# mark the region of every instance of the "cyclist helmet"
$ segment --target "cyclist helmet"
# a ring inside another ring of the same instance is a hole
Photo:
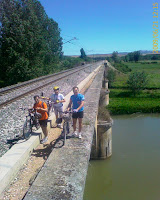
[[[57,90],[59,90],[59,88],[60,87],[56,86],[52,89]]]

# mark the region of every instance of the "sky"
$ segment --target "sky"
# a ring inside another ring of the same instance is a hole
[[[114,52],[112,51],[125,52],[130,52],[140,50],[152,50],[153,42],[153,21],[155,21],[155,18],[153,18],[153,3],[159,2],[155,0],[40,0],[40,1],[46,12],[49,17],[54,19],[58,24],[61,31],[61,36],[63,39],[63,49],[64,55],[80,55],[80,49],[83,48],[87,55],[92,54],[106,54]],[[160,23],[158,18],[158,23]],[[160,1],[159,6],[160,8]],[[67,41],[72,40],[69,42]]]

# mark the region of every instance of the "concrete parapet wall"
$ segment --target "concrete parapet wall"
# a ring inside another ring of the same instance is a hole
[[[91,150],[92,142],[95,126],[96,118],[98,110],[100,94],[102,83],[104,68],[103,66],[96,76],[94,80],[85,95],[85,103],[84,107],[85,107],[83,123],[83,130],[82,139],[75,138],[71,138],[67,140],[65,145],[61,148],[55,148],[51,153],[48,159],[31,187],[23,200],[42,200],[46,199],[59,200],[82,200],[85,186],[85,182],[87,173]]]
[[[109,63],[106,59],[105,64],[106,68],[107,66],[111,69],[115,71],[119,71],[113,67],[110,63],[110,61]]]

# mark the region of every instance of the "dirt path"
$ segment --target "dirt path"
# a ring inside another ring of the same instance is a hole
[[[0,200],[22,200],[22,199],[35,179],[38,173],[44,164],[48,157],[51,152],[55,146],[61,133],[62,129],[56,128],[51,128],[49,133],[49,137],[48,142],[44,144],[40,144],[33,152],[29,158],[26,164],[23,165],[23,166],[16,177],[12,182],[9,187],[3,194],[0,198]]]

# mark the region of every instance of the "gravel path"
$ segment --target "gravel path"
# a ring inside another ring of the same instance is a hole
[[[5,153],[6,153],[10,146],[9,144],[6,144],[7,138],[14,138],[16,134],[17,135],[22,134],[23,125],[25,120],[25,116],[27,115],[27,111],[20,110],[19,107],[28,108],[32,107],[34,102],[33,97],[33,96],[37,94],[40,95],[42,91],[43,93],[44,91],[44,96],[48,96],[49,98],[53,92],[53,84],[52,84],[37,90],[37,91],[6,106],[1,109],[0,110],[0,156],[1,156]],[[54,85],[56,85],[60,86],[60,92],[65,95],[69,93],[72,89],[72,87],[77,85],[84,79],[96,68],[102,63],[102,61],[97,63],[96,63],[89,68],[86,69],[76,73],[75,74],[54,83]]]

